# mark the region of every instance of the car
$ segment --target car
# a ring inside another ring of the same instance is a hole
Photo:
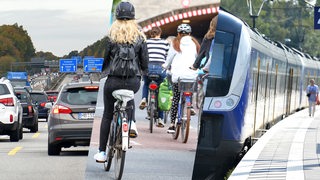
[[[48,95],[43,91],[31,91],[30,94],[33,101],[36,105],[38,110],[38,117],[41,118],[45,118],[47,122],[48,116],[48,114],[49,108],[45,107],[45,104],[50,101],[49,100]]]
[[[94,81],[90,82],[68,83],[63,85],[59,93],[57,100],[53,105],[49,114],[48,121],[48,155],[59,155],[62,147],[67,148],[73,146],[89,146],[90,142],[91,134],[97,100],[98,93],[99,89],[99,82]]]
[[[38,130],[38,110],[35,103],[32,99],[31,97],[28,89],[24,87],[14,87],[14,91],[16,96],[20,101],[23,111],[22,121],[23,123],[23,127],[31,130],[29,131],[31,132],[37,132]]]
[[[21,105],[19,99],[15,96],[13,87],[10,81],[3,77],[0,80],[0,135],[9,135],[10,137],[10,141],[13,142],[17,142],[21,139],[23,138],[23,129],[22,118],[23,110]]]
[[[49,91],[45,91],[48,96],[48,100],[52,102],[55,102],[57,98],[59,91],[53,90],[47,90]]]
[[[84,74],[81,79],[83,82],[88,81],[90,81],[90,75],[86,74]]]

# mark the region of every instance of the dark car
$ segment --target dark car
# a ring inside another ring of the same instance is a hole
[[[30,129],[31,132],[37,132],[38,130],[38,112],[37,108],[30,95],[29,92],[26,88],[22,87],[14,87],[15,94],[16,96],[20,101],[20,103],[23,109],[23,118],[22,116],[23,127]]]
[[[33,91],[31,92],[30,93],[31,97],[33,101],[34,102],[36,103],[38,110],[38,117],[41,118],[45,118],[47,122],[48,117],[48,114],[49,108],[45,107],[46,103],[48,103],[49,102],[47,94],[43,91]]]
[[[57,98],[59,91],[52,90],[47,90],[49,91],[46,91],[47,96],[48,94],[48,100],[52,102],[55,102]]]
[[[73,146],[89,146],[91,135],[93,122],[97,100],[98,93],[99,87],[99,82],[80,82],[78,83],[69,83],[64,85],[61,89],[57,100],[51,109],[48,120],[48,155],[59,155],[62,147],[67,148]]]

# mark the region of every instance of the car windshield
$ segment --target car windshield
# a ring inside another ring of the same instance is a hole
[[[9,90],[5,84],[0,84],[0,95],[3,95],[10,94]]]
[[[47,102],[47,99],[45,94],[39,93],[31,93],[31,96],[34,101],[39,102]]]
[[[69,89],[66,91],[62,92],[61,97],[61,101],[68,104],[73,105],[95,105],[97,101],[98,89],[87,89],[83,87],[84,88],[73,88]]]

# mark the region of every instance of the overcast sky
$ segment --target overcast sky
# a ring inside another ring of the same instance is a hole
[[[48,51],[57,56],[62,56],[67,54],[71,51],[76,50],[80,51],[102,38],[106,35],[108,22],[107,19],[107,5],[109,0],[0,0],[0,25],[6,24],[10,25],[17,23],[25,29],[31,38],[36,51]]]

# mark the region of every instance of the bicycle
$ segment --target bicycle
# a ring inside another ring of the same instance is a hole
[[[134,92],[130,90],[121,89],[119,90],[115,90],[112,94],[116,99],[114,110],[114,116],[110,127],[109,140],[108,147],[107,162],[104,163],[105,171],[109,171],[112,163],[113,158],[115,158],[114,166],[115,178],[118,180],[120,180],[122,177],[125,162],[126,152],[132,146],[129,146],[129,132],[131,124],[130,122],[128,126],[128,119],[127,115],[126,110],[132,108],[133,110],[133,106],[127,107],[127,102],[134,99]]]
[[[148,77],[151,81],[149,85],[148,102],[147,110],[149,122],[149,127],[150,133],[153,133],[153,124],[158,124],[158,92],[159,86],[157,82],[156,82],[160,77],[160,75],[156,74],[149,74]]]
[[[195,92],[195,87],[197,82],[195,80],[183,79],[179,79],[178,81],[180,92],[180,98],[178,106],[177,119],[178,120],[174,123],[176,128],[175,133],[172,134],[173,139],[178,139],[179,135],[181,129],[181,138],[183,143],[186,143],[188,140],[190,125],[191,115],[192,101],[192,97],[194,90]]]

